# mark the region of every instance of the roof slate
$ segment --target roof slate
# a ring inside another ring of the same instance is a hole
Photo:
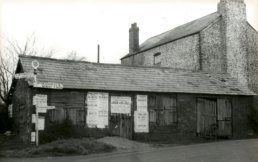
[[[221,15],[216,12],[195,20],[185,24],[177,27],[173,29],[163,33],[155,36],[148,39],[140,45],[139,53],[147,50],[161,45],[187,36],[192,34],[197,33],[201,31],[219,18],[220,16]],[[128,54],[122,58],[122,59],[129,56],[134,54],[135,53],[131,54]]]
[[[19,57],[23,71],[33,73],[33,69],[31,66],[31,62],[36,59],[39,63],[37,78],[37,82],[51,82],[63,84],[64,88],[71,89],[105,90],[116,91],[127,91],[150,92],[163,92],[186,93],[233,95],[255,95],[248,88],[238,83],[237,80],[232,78],[226,74],[211,74],[204,72],[195,72],[168,68],[146,67],[127,66],[115,64],[101,64],[78,61],[73,61],[53,59],[39,57],[23,56]]]

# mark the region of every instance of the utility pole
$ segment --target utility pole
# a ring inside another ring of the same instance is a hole
[[[100,45],[98,43],[97,50],[97,63],[100,63]]]

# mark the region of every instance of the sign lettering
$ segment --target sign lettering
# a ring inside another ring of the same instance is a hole
[[[88,92],[87,97],[87,118],[87,122],[86,120],[88,127],[106,128],[104,127],[108,126],[108,93],[92,92]]]
[[[131,97],[123,96],[111,96],[111,113],[125,114],[129,114],[130,116],[131,112]]]
[[[135,132],[148,133],[149,131],[149,115],[147,111],[135,111],[134,114],[134,125],[135,123],[134,130]]]
[[[57,89],[63,89],[63,84],[58,83],[46,82],[34,82],[33,85],[33,87],[40,88]]]
[[[32,73],[17,73],[19,74],[15,74],[14,77],[16,79],[20,79],[29,78],[33,78],[34,76],[34,74]]]
[[[140,111],[147,111],[147,95],[137,95],[137,110]]]
[[[37,95],[33,96],[33,105],[40,106],[47,106],[47,95],[35,94]]]

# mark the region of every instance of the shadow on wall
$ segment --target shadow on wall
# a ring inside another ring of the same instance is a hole
[[[8,109],[4,104],[0,104],[0,134],[5,133],[7,131],[8,131],[12,130],[13,126],[13,119],[11,118],[9,118],[8,113]]]

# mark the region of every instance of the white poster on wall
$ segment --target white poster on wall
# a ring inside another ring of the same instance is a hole
[[[38,130],[44,130],[45,124],[45,118],[41,116],[39,116],[38,119]]]
[[[136,96],[137,100],[136,98],[137,102],[136,100],[137,106],[137,111],[147,111],[147,95],[138,95]]]
[[[131,97],[123,96],[111,96],[111,113],[125,114],[129,114],[130,116],[131,112]]]
[[[140,133],[148,133],[149,131],[149,115],[147,111],[134,111],[134,131]]]
[[[87,97],[87,115],[86,120],[88,127],[95,128],[93,127],[101,128],[106,128],[104,127],[108,126],[108,93],[94,92],[88,92]]]
[[[98,122],[97,118],[98,114],[98,110],[96,109],[88,109],[87,112],[87,123],[88,127],[93,128],[97,127]]]
[[[47,95],[37,94],[34,96],[33,97],[33,105],[40,106],[47,106]]]
[[[31,132],[31,142],[35,142],[36,133],[35,132]]]
[[[32,123],[36,123],[36,115],[34,114],[32,114]]]

